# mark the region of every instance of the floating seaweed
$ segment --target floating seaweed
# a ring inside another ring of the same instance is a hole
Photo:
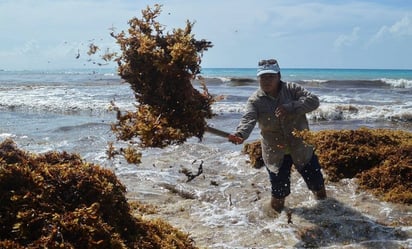
[[[129,20],[129,29],[116,34],[112,31],[112,35],[120,46],[121,54],[114,59],[118,64],[118,73],[131,87],[134,92],[137,103],[135,111],[121,112],[118,108],[114,107],[118,114],[116,123],[112,125],[112,129],[120,140],[130,141],[138,138],[140,147],[164,147],[171,144],[182,144],[187,138],[195,136],[201,139],[205,131],[206,119],[213,116],[210,106],[213,102],[213,98],[204,86],[202,93],[193,87],[192,82],[200,72],[201,55],[212,46],[211,42],[204,40],[196,40],[192,32],[193,23],[187,21],[185,29],[177,28],[170,32],[165,32],[165,27],[156,20],[161,12],[161,6],[156,4],[153,10],[149,7],[142,11],[142,17]]]
[[[131,213],[131,208],[125,196],[126,189],[111,171],[83,161],[78,155],[61,152],[53,152],[37,155],[28,153],[18,149],[12,140],[5,140],[0,146],[0,248],[195,248],[192,241],[187,234],[180,232],[161,220],[145,220],[139,215],[134,217]]]
[[[123,149],[121,148],[120,150],[122,153],[127,162],[131,164],[139,164],[141,163],[141,159],[142,155],[136,148],[130,145],[125,149]]]
[[[296,136],[302,137],[308,143],[314,145],[322,167],[330,181],[338,181],[343,178],[357,178],[359,183],[359,187],[369,191],[386,201],[412,204],[412,167],[412,133],[405,131],[382,129],[372,129],[362,128],[357,130],[329,130],[313,132],[309,131],[296,132]],[[260,143],[257,141],[246,147],[245,152],[249,154],[252,165],[258,164],[261,159],[261,152]]]

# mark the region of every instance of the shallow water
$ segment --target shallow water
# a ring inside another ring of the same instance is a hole
[[[128,198],[140,200],[157,206],[158,214],[147,216],[163,218],[190,234],[199,246],[211,248],[295,248],[310,247],[335,248],[410,248],[412,244],[412,210],[411,206],[381,202],[369,194],[357,191],[355,181],[347,179],[337,183],[327,183],[328,200],[316,201],[297,172],[292,173],[292,194],[287,198],[285,211],[277,218],[269,207],[270,185],[266,169],[253,169],[246,163],[247,157],[239,152],[239,148],[221,149],[211,148],[208,144],[208,135],[202,144],[193,143],[172,147],[160,154],[153,151],[144,157],[142,165],[135,168],[135,172],[119,174],[123,182],[128,186]],[[199,165],[199,160],[203,160],[203,174],[188,183],[185,174],[179,173],[179,169],[186,168],[195,173]],[[287,213],[291,213],[291,223],[288,222]],[[176,193],[169,191],[171,184],[174,188]],[[183,198],[189,194],[193,199]]]

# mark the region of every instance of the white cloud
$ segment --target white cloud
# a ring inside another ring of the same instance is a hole
[[[335,40],[334,45],[335,48],[340,48],[340,47],[353,45],[359,38],[358,34],[360,30],[360,28],[358,27],[354,27],[351,33],[347,35],[343,34],[342,34]]]
[[[410,18],[408,17],[410,16],[406,16],[401,19],[401,20],[397,22],[389,28],[389,31],[394,34],[403,35],[412,35],[412,23]]]
[[[381,27],[377,33],[373,36],[370,42],[373,42],[379,40],[388,36],[412,36],[412,21],[410,17],[411,16],[404,16],[404,17],[392,25],[390,26],[385,25]]]

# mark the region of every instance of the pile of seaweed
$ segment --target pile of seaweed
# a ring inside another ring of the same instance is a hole
[[[138,144],[142,147],[164,147],[171,144],[181,144],[188,138],[194,136],[201,139],[205,131],[206,123],[205,119],[213,117],[210,105],[214,101],[204,85],[202,93],[193,87],[192,82],[200,72],[201,55],[212,46],[211,42],[204,40],[196,40],[192,32],[193,23],[187,21],[185,29],[177,28],[170,32],[165,32],[165,27],[156,20],[161,12],[161,6],[156,4],[154,8],[147,7],[142,13],[142,17],[129,20],[130,27],[125,31],[112,35],[120,46],[121,55],[114,59],[118,64],[118,73],[131,87],[134,92],[137,103],[135,111],[129,111],[122,113],[118,108],[114,108],[118,112],[117,121],[112,127],[119,140],[131,141],[138,137]]]
[[[139,216],[132,216],[130,207],[125,196],[125,188],[112,172],[95,165],[83,162],[81,158],[77,155],[64,152],[52,152],[38,155],[25,152],[17,148],[13,140],[5,140],[0,146],[0,248],[150,248],[195,248],[192,241],[187,234],[180,232],[161,220],[146,220]]]
[[[412,133],[406,131],[383,129],[373,129],[361,128],[357,130],[327,130],[314,132],[310,131],[296,132],[296,135],[303,138],[307,143],[315,146],[317,155],[328,180],[335,182],[343,178],[357,178],[360,188],[371,192],[383,200],[392,202],[412,204],[412,161]],[[261,160],[261,155],[251,153],[249,148],[249,154],[252,162]],[[257,141],[248,146],[253,148],[257,153],[260,142]]]

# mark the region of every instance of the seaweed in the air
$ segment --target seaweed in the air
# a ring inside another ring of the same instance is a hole
[[[250,159],[250,163],[253,167],[258,169],[264,166],[264,162],[262,157],[262,153],[261,144],[260,140],[259,140],[248,143],[246,143],[243,148],[243,153],[247,154],[248,155]]]
[[[118,64],[118,73],[122,79],[129,83],[133,91],[137,102],[135,110],[122,112],[118,108],[114,107],[118,114],[116,123],[112,125],[112,129],[120,140],[131,141],[138,137],[138,142],[141,147],[164,147],[171,144],[182,144],[187,138],[195,136],[201,139],[205,131],[206,119],[212,117],[211,106],[213,99],[204,86],[202,93],[193,87],[192,82],[200,72],[201,55],[212,46],[211,42],[204,40],[196,40],[192,32],[193,23],[188,21],[185,28],[177,28],[170,31],[165,31],[165,26],[159,23],[157,19],[161,12],[161,6],[156,4],[154,8],[148,8],[142,11],[142,17],[129,20],[129,29],[113,35],[120,47],[121,54],[114,59]]]

